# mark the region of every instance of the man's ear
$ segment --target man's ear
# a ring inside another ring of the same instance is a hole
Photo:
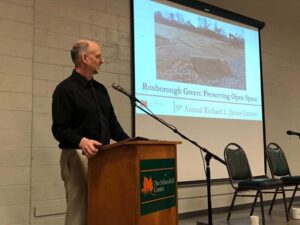
[[[86,63],[87,57],[87,53],[86,55],[85,53],[81,55],[81,60],[85,65]]]

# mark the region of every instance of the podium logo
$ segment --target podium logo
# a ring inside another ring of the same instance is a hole
[[[142,190],[141,190],[144,195],[153,194],[152,191],[153,193],[153,182],[152,177],[148,178],[144,176],[143,181],[143,185]]]
[[[176,173],[175,169],[176,163],[174,158],[167,158],[165,159],[154,159],[140,160],[140,174],[139,178],[140,194],[140,211],[141,215],[144,215],[164,209],[176,206],[177,197],[176,196]]]

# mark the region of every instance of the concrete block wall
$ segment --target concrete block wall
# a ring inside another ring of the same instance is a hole
[[[70,74],[73,68],[69,52],[74,40],[88,38],[101,43],[105,62],[102,68],[102,72],[95,77],[108,88],[115,106],[117,114],[126,131],[131,134],[130,101],[111,89],[111,83],[116,82],[130,90],[130,69],[130,38],[129,1],[117,0],[89,0],[85,1],[73,0],[0,0],[0,119],[0,144],[4,147],[0,149],[0,224],[6,225],[17,224],[31,224],[35,225],[46,224],[63,224],[65,209],[65,197],[63,185],[60,178],[59,159],[60,151],[51,133],[51,96],[56,85]]]
[[[33,1],[25,1],[17,3],[10,1],[0,1],[0,103],[0,147],[0,224],[29,224],[30,198],[31,151],[32,125],[32,91],[33,75],[32,71],[33,57]]]
[[[108,88],[118,117],[127,132],[131,133],[131,113],[128,98],[111,89],[111,83],[117,82],[130,91],[131,79],[131,61],[130,57],[131,45],[129,0],[0,0],[0,158],[0,225],[63,225],[65,206],[64,188],[60,179],[59,162],[59,150],[51,132],[51,96],[56,84],[69,75],[73,67],[70,58],[69,51],[74,41],[80,38],[89,38],[101,43],[105,60],[101,73],[95,77]],[[245,0],[241,3],[234,0],[221,1],[217,0],[207,0],[208,3],[266,22],[266,26],[261,33],[265,99],[267,141],[275,141],[289,149],[287,153],[292,167],[292,172],[300,171],[300,165],[296,163],[299,154],[297,150],[299,144],[297,139],[285,135],[286,129],[297,130],[300,126],[298,119],[300,108],[298,102],[299,94],[300,48],[298,43],[300,31],[296,29],[300,22],[297,10],[300,6],[298,0],[290,0],[287,7],[283,1],[271,1]],[[179,187],[179,212],[182,213],[206,209],[206,186]],[[212,186],[212,199],[213,207],[228,206],[231,199],[232,188],[227,184]],[[243,204],[249,200],[243,200]]]

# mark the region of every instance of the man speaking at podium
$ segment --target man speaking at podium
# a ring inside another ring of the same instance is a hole
[[[75,42],[71,51],[71,57],[75,67],[71,75],[60,83],[56,88],[53,94],[52,105],[52,120],[53,118],[52,131],[54,136],[59,142],[59,147],[62,148],[60,161],[61,169],[61,175],[65,185],[67,206],[65,225],[87,225],[87,164],[88,158],[94,157],[98,152],[101,146],[109,143],[111,139],[119,141],[129,138],[120,125],[117,119],[106,88],[100,83],[93,79],[94,74],[99,73],[100,67],[104,62],[101,53],[101,49],[97,43],[89,40],[80,40]]]

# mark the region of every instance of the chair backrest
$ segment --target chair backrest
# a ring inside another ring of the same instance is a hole
[[[228,172],[231,182],[236,181],[248,179],[251,179],[252,177],[251,171],[247,157],[242,147],[235,143],[230,143],[225,147],[224,152],[224,158],[226,162]],[[233,184],[232,182],[232,186],[234,186]]]
[[[283,176],[287,176],[291,175],[290,172],[287,160],[286,159],[284,152],[280,146],[278,144],[274,143],[269,143],[267,146],[266,152],[267,158],[271,173],[273,177],[276,176],[282,177]]]

